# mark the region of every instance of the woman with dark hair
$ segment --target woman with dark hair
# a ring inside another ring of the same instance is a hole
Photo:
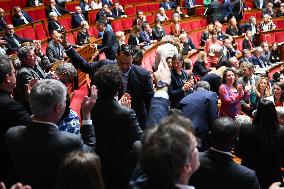
[[[281,152],[283,156],[284,139],[283,140],[284,133],[284,129],[280,129],[278,122],[277,115],[274,104],[269,100],[265,99],[261,99],[258,104],[257,111],[252,126],[245,126],[240,128],[240,131],[238,144],[235,150],[237,156],[239,156],[242,160],[241,164],[251,169],[255,170],[260,184],[261,188],[265,189],[269,187],[273,182],[279,182],[282,180],[281,173],[281,161],[283,161],[283,157],[281,159]]]
[[[272,90],[273,94],[272,96],[265,98],[271,101],[275,104],[276,107],[280,106],[284,106],[284,83],[280,82],[276,82],[273,86]]]
[[[57,184],[57,189],[76,189],[80,188],[85,189],[104,189],[104,185],[101,172],[101,166],[99,157],[95,154],[93,153],[77,152],[73,152],[68,155],[61,165],[60,169],[59,170]]]
[[[270,58],[270,62],[272,63],[279,62],[280,60],[280,51],[278,47],[278,44],[277,43],[273,43],[270,50],[271,53]]]
[[[192,88],[194,83],[194,80],[190,80],[190,78],[183,66],[184,61],[182,55],[174,55],[173,59],[172,60],[171,82],[171,84],[169,88],[169,93],[171,105],[171,108],[177,108],[179,104],[180,100],[188,94],[192,92]]]
[[[241,111],[241,101],[244,95],[244,92],[241,85],[238,85],[237,82],[238,79],[236,74],[234,70],[230,68],[228,68],[224,71],[223,76],[223,84],[220,86],[219,91],[219,96],[221,100],[221,106],[219,111],[219,115],[220,117],[225,116],[231,117],[231,118],[235,119],[235,116],[240,115]]]
[[[239,26],[238,25],[237,21],[235,17],[232,17],[229,22],[229,25],[226,30],[226,34],[230,35],[231,36],[238,36],[242,34],[242,32]]]

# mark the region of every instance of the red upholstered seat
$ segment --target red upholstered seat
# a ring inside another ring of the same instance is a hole
[[[174,13],[174,11],[172,10],[167,10],[166,13],[167,17],[171,20]]]
[[[24,39],[25,38],[32,39],[32,40],[36,40],[36,36],[34,30],[32,26],[24,26],[22,29]]]
[[[8,13],[5,13],[5,18],[9,24],[12,24],[12,14],[11,16],[10,12],[6,12]]]
[[[64,16],[58,17],[58,21],[64,26],[65,26],[66,31],[67,30],[70,30],[72,28],[71,25],[71,17],[69,14],[68,16]]]
[[[30,9],[30,8],[26,10],[26,12],[35,22],[37,20],[34,10],[35,9]]]
[[[92,25],[96,24],[96,15],[98,11],[99,13],[99,10],[92,10],[88,11],[88,16],[89,24]]]
[[[15,29],[15,31],[16,35],[17,35],[22,38],[23,38],[23,33],[22,29]]]
[[[116,20],[111,23],[114,33],[115,32],[119,31],[123,31],[123,29],[122,20]]]
[[[90,36],[98,38],[98,33],[99,33],[96,27],[97,26],[90,26],[89,32]]]
[[[190,32],[191,30],[191,25],[187,22],[181,22],[180,24],[181,28],[185,30],[186,32]]]
[[[284,32],[276,32],[275,35],[275,42],[280,43],[280,42],[284,42]]]
[[[41,6],[37,8],[34,10],[34,11],[36,18],[36,20],[41,20],[46,19],[45,6]]]
[[[146,13],[147,12],[148,12],[147,4],[142,4],[144,5],[137,5],[136,8],[137,11],[142,11]]]
[[[74,37],[72,33],[67,33],[66,36],[67,39],[70,44],[76,44],[75,41]]]
[[[196,5],[203,5],[203,0],[196,0],[195,4],[196,2]]]
[[[205,10],[203,6],[201,7],[197,7],[195,10],[195,14],[198,15],[203,15]]]
[[[123,6],[128,4],[128,1],[126,0],[121,0],[119,1],[122,6],[123,4]]]
[[[149,13],[150,12],[154,12],[158,11],[160,6],[160,2],[155,2],[157,3],[150,3],[147,5]]]
[[[65,9],[70,10],[68,11],[73,11],[74,12],[76,6],[79,6],[79,1],[72,1],[74,2],[69,2],[65,3]]]
[[[200,19],[200,23],[201,27],[206,27],[208,24],[206,19],[204,18],[202,19]]]
[[[155,18],[152,14],[150,15],[146,15],[146,19],[149,24],[154,24],[155,20]]]
[[[267,42],[270,46],[274,41],[275,43],[275,33],[263,33],[261,34],[260,35],[260,41],[263,42]],[[283,36],[283,33],[282,34]]]
[[[166,34],[168,34],[169,35],[171,31],[170,26],[171,25],[166,25],[162,26],[164,27]]]
[[[123,19],[122,23],[123,27],[123,30],[130,30],[132,27],[133,22],[134,18],[129,17],[124,19]]]
[[[280,29],[284,28],[284,20],[282,18],[281,20],[277,20],[277,28],[279,29],[282,28]]]
[[[136,14],[136,7],[134,6],[130,6],[132,7],[126,7],[125,10],[126,15],[131,16],[135,16]]]
[[[199,21],[194,21],[190,22],[190,23],[192,31],[193,30],[200,29],[201,27],[201,25]]]
[[[4,9],[4,11],[8,11],[12,9],[14,7],[10,7],[10,5],[9,1],[1,1],[0,3],[0,7]]]
[[[20,6],[23,8],[27,6],[27,0],[20,0]]]
[[[47,38],[48,37],[48,33],[47,35],[44,28],[44,25],[42,23],[38,23],[34,25],[35,35],[37,40],[43,40]]]
[[[261,20],[262,18],[262,12],[260,11],[258,12],[257,13],[256,11],[255,16],[257,20]]]
[[[77,35],[79,31],[77,30],[75,31],[73,31],[73,35],[75,42],[76,45],[77,43]]]
[[[235,41],[237,44],[237,50],[242,51],[243,49],[242,45],[243,41],[244,38],[237,38],[239,39],[235,39]]]
[[[46,48],[48,47],[48,43],[45,43],[41,45],[42,52],[46,52]]]

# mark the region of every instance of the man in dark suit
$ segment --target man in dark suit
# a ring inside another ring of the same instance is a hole
[[[224,21],[228,21],[229,20],[233,17],[235,17],[237,21],[240,21],[242,19],[243,15],[243,11],[244,5],[242,1],[243,0],[228,0],[230,1],[226,1],[223,5],[223,11],[225,16]]]
[[[43,5],[43,1],[41,0],[28,0],[27,3],[27,7],[30,7],[39,6]]]
[[[102,4],[103,6],[106,5],[109,7],[112,7],[113,5],[113,4],[112,0],[102,0]]]
[[[166,0],[160,4],[160,7],[162,7],[166,10],[168,10],[172,9],[176,7],[176,4],[174,2],[167,0]]]
[[[114,8],[112,10],[112,14],[114,18],[127,17],[124,12],[124,10],[122,6],[120,5],[118,1],[116,3],[115,1]]]
[[[0,107],[1,105],[0,112],[1,125],[0,130],[0,165],[1,169],[0,174],[0,180],[4,182],[8,187],[18,181],[18,177],[11,158],[9,154],[4,141],[5,135],[7,131],[10,127],[22,124],[27,124],[31,122],[31,117],[27,112],[21,105],[21,104],[13,99],[12,96],[13,91],[16,85],[16,75],[15,70],[8,57],[4,56],[0,56]]]
[[[17,75],[17,82],[15,98],[29,111],[30,111],[30,106],[28,97],[26,93],[26,84],[28,84],[30,80],[36,80],[45,79],[46,75],[44,71],[42,69],[38,64],[36,55],[33,48],[29,46],[24,46],[26,47],[21,47],[18,52],[18,56],[21,62],[21,68],[18,70]]]
[[[257,9],[261,9],[261,10],[265,8],[267,4],[266,0],[253,0],[254,7]]]
[[[58,33],[55,29],[52,34],[52,40],[50,41],[46,50],[46,55],[51,63],[53,63],[57,61],[64,60],[65,54],[63,46],[60,44],[60,40],[62,36],[62,34]]]
[[[94,131],[90,117],[90,113],[96,99],[94,90],[92,90],[92,97],[85,97],[82,104],[83,121],[80,130],[81,136],[59,131],[56,124],[60,119],[64,112],[67,92],[66,86],[59,81],[51,79],[46,79],[37,82],[32,88],[30,94],[30,101],[32,110],[34,117],[32,123],[25,126],[18,126],[9,129],[6,134],[6,144],[14,162],[16,168],[20,176],[20,181],[29,185],[33,188],[49,189],[55,187],[59,166],[67,154],[75,150],[94,151],[95,141]]]
[[[142,26],[142,31],[140,32],[140,36],[141,42],[144,42],[146,46],[147,45],[150,45],[158,42],[156,41],[159,39],[155,39],[153,33],[152,29],[149,23],[144,23]]]
[[[7,54],[12,54],[16,52],[17,52],[21,45],[21,43],[27,42],[31,42],[34,40],[23,38],[18,37],[14,32],[14,26],[10,24],[9,23],[6,27],[6,29],[5,33],[3,37],[7,42],[6,46],[7,48]]]
[[[222,117],[215,120],[210,130],[210,134],[211,148],[204,152],[205,153],[200,153],[200,166],[198,170],[194,173],[189,182],[192,185],[199,189],[206,189],[211,188],[226,189],[230,188],[231,189],[259,189],[259,185],[258,180],[254,171],[249,169],[234,162],[232,157],[231,151],[237,139],[238,133],[238,126],[234,120],[228,117]],[[207,178],[205,183],[204,178]]]
[[[72,21],[71,19],[72,27],[73,29],[78,28],[80,27],[82,22],[85,21],[87,21],[85,17],[82,13],[81,7],[80,6],[76,6],[75,8],[75,12],[76,13],[72,14]]]
[[[183,98],[180,102],[179,108],[182,110],[184,116],[188,118],[192,121],[196,136],[200,138],[202,140],[202,144],[200,148],[198,149],[201,151],[208,149],[208,132],[214,120],[218,117],[217,112],[217,94],[214,92],[208,91],[210,90],[210,86],[208,82],[204,81],[198,81],[195,87],[195,92],[192,93]]]
[[[210,4],[206,13],[207,17],[209,21],[209,23],[214,23],[216,21],[222,22],[224,19],[222,7],[222,5],[219,1],[215,0],[212,0]]]
[[[66,14],[70,13],[68,10],[64,9],[58,5],[56,4],[55,0],[50,0],[50,4],[46,7],[46,16],[48,17],[50,12],[54,12],[59,16],[63,16],[61,15]]]
[[[102,9],[99,9],[101,10],[97,13],[96,17],[96,21],[102,20],[106,20],[108,24],[110,20],[114,20],[113,14],[112,13],[108,6],[109,5],[104,4],[106,5],[103,5]]]
[[[13,8],[14,16],[13,14],[12,22],[15,27],[19,26],[33,22],[33,20],[24,10],[23,12],[19,6],[17,6]]]
[[[265,61],[262,56],[263,51],[261,47],[256,47],[254,53],[254,55],[252,57],[252,62],[254,65],[259,67],[260,68],[264,68],[268,66],[268,65]]]
[[[253,35],[259,32],[259,28],[257,24],[256,18],[253,16],[251,16],[248,23],[245,24],[240,27],[242,27],[244,31],[242,32],[246,33],[248,30],[252,31],[252,35]]]
[[[48,29],[50,36],[53,36],[51,35],[53,31],[54,30],[55,30],[59,32],[60,33],[64,33],[65,31],[65,27],[58,22],[57,19],[58,16],[57,15],[55,12],[50,12],[49,14]]]
[[[4,16],[4,11],[1,7],[0,10],[0,31],[2,31],[6,28],[7,24],[7,21]]]
[[[100,53],[104,53],[107,59],[114,60],[115,60],[117,51],[119,44],[117,39],[114,33],[108,29],[107,28],[107,24],[105,21],[101,20],[97,22],[97,28],[99,32],[103,32],[102,45],[99,45],[98,48],[98,52]]]

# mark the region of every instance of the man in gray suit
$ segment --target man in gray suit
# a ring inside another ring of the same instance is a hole
[[[57,31],[55,30],[51,32],[52,38],[52,40],[50,41],[46,50],[46,55],[51,63],[53,63],[57,61],[64,60],[64,58],[66,55],[63,47],[60,43],[60,38],[63,36]]]

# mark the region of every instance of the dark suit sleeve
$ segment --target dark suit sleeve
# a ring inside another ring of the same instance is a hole
[[[127,133],[128,131],[127,135],[129,142],[132,144],[136,141],[140,140],[141,135],[143,132],[140,127],[138,122],[137,117],[134,111],[134,110],[131,109],[131,110],[128,115],[127,118],[126,117],[128,123],[125,125],[129,127],[130,128],[126,128]]]
[[[20,26],[25,24],[23,20],[14,16],[13,17],[12,22],[15,27]]]
[[[243,44],[242,42],[243,49],[249,49],[250,51],[250,46],[247,40],[243,40]]]
[[[144,42],[150,43],[150,40],[146,38],[146,36],[144,32],[141,32],[140,35],[141,40]]]
[[[146,123],[146,127],[149,127],[154,126],[160,123],[161,120],[166,117],[168,113],[168,109],[170,104],[168,99],[163,98],[159,97],[153,97],[152,100],[149,113],[147,122]]]
[[[149,73],[147,73],[146,77],[145,75],[144,88],[144,101],[147,112],[149,112],[151,101],[152,98],[154,93],[153,88],[153,86],[152,79]]]
[[[112,39],[112,33],[111,33],[107,31],[105,31],[105,34],[103,36],[103,40],[104,42],[102,46],[98,49],[100,53],[105,52],[110,49],[110,47],[114,45],[114,44],[111,43]]]
[[[194,65],[194,69],[200,74],[203,76],[207,74],[207,73],[211,71],[210,69],[207,69],[203,66],[202,66],[200,62],[195,62],[198,64]]]
[[[55,62],[59,60],[55,58],[54,57],[54,51],[52,47],[48,46],[46,50],[46,55],[50,61],[51,62]]]
[[[33,22],[33,20],[26,12],[22,11],[24,16],[25,16],[28,21],[29,22]]]
[[[99,63],[100,62],[96,62],[90,63],[88,62],[83,58],[72,48],[71,48],[67,50],[66,51],[67,56],[71,59],[72,63],[82,71],[85,73],[90,74],[92,75],[94,72],[96,67],[98,67]]]
[[[218,116],[217,111],[218,113],[217,103],[218,99],[217,101],[218,98],[216,93],[214,91],[214,94],[213,92],[211,96],[210,94],[210,99],[208,99],[208,101],[210,104],[208,108],[209,110],[209,114],[208,112],[209,118],[209,123],[211,123],[211,124],[216,120]]]
[[[21,104],[16,101],[12,101],[7,109],[7,115],[13,115],[12,118],[12,125],[14,126],[21,125],[25,125],[29,124],[32,120],[30,116],[27,111],[23,108]]]
[[[251,171],[253,172],[248,175],[247,176],[247,187],[245,188],[250,189],[260,189],[260,187],[257,176],[256,175],[255,171]]]
[[[89,152],[94,152],[95,150],[96,139],[95,137],[94,126],[92,125],[82,125],[80,129],[81,136],[84,144],[83,146],[83,150]]]
[[[62,14],[69,14],[70,12],[68,10],[64,9],[59,6],[56,6],[56,8],[58,8]]]
[[[196,49],[196,47],[192,41],[192,39],[190,37],[188,40],[188,43],[191,48],[192,49]]]

